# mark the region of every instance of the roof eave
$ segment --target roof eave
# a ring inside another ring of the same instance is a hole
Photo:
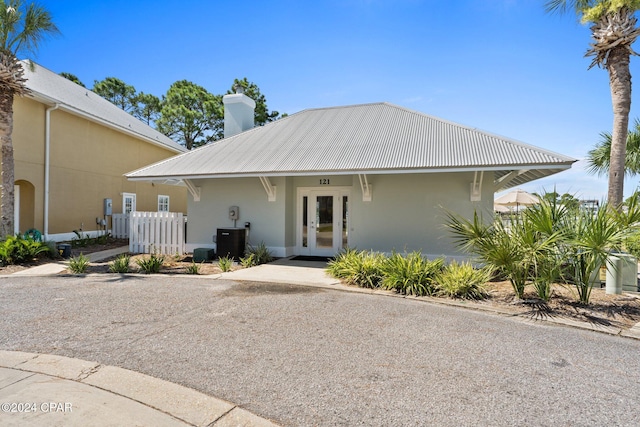
[[[513,165],[479,166],[448,167],[434,168],[377,169],[357,170],[331,170],[287,171],[265,171],[261,172],[257,171],[237,173],[193,174],[187,174],[150,175],[138,174],[138,170],[125,175],[129,180],[136,181],[145,181],[163,179],[210,179],[233,178],[246,178],[266,176],[272,177],[291,176],[353,175],[364,174],[377,175],[402,174],[445,173],[451,173],[483,171],[540,170],[546,170],[552,173],[545,174],[545,176],[553,174],[563,170],[570,169],[572,164],[577,160],[572,160],[567,162],[552,164],[542,164],[533,165],[529,164]]]

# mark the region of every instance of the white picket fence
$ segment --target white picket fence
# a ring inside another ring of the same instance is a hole
[[[129,253],[153,253],[170,255],[177,254],[181,255],[185,253],[185,225],[187,217],[181,213],[163,212],[132,212],[130,215],[129,240]]]
[[[130,223],[129,214],[112,214],[112,231],[111,233],[114,238],[118,238],[123,239],[129,237],[129,233]]]

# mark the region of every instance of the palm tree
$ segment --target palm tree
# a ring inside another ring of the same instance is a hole
[[[587,153],[588,171],[601,175],[609,172],[612,138],[611,134],[607,132],[601,133],[601,139],[595,147]],[[640,173],[640,120],[635,118],[633,129],[629,130],[626,141],[625,172],[629,177]]]
[[[623,202],[623,186],[625,166],[625,157],[631,99],[630,55],[635,53],[630,47],[640,34],[634,14],[640,7],[640,2],[636,0],[549,0],[546,4],[547,11],[565,12],[569,9],[573,9],[580,16],[583,23],[591,23],[592,37],[594,41],[585,55],[594,57],[589,69],[596,65],[608,69],[614,117],[613,124],[608,187],[608,201],[611,206],[617,207]]]
[[[23,75],[23,69],[16,55],[27,53],[35,53],[40,44],[46,36],[59,33],[58,29],[52,21],[50,13],[42,7],[33,3],[25,4],[20,0],[0,0],[0,130],[2,173],[2,189],[0,215],[0,238],[13,234],[14,204],[14,161],[12,140],[13,120],[13,104],[14,96],[24,96],[28,91],[25,85],[26,80]]]

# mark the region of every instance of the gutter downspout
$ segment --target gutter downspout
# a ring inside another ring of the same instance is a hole
[[[60,104],[56,102],[56,104],[46,109],[45,118],[45,154],[44,177],[45,180],[44,185],[44,208],[43,212],[44,216],[43,233],[43,237],[45,241],[48,240],[49,232],[49,212],[50,172],[50,127],[51,123],[50,112],[59,108]]]

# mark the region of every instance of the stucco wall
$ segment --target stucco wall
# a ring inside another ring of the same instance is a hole
[[[350,245],[359,249],[369,249],[386,252],[393,250],[400,252],[418,250],[433,256],[458,254],[448,233],[442,226],[446,221],[446,209],[471,219],[474,209],[485,211],[490,217],[493,207],[493,198],[491,174],[485,174],[482,198],[480,202],[470,202],[470,184],[473,180],[473,173],[431,173],[427,174],[408,174],[367,176],[373,189],[372,202],[363,202],[359,186],[353,193],[351,200],[351,227]]]
[[[122,192],[136,193],[138,211],[157,211],[157,195],[170,195],[170,211],[186,213],[186,189],[182,187],[128,181],[123,174],[176,154],[172,151],[155,145],[61,110],[53,110],[51,114],[51,128],[49,222],[49,234],[67,233],[82,227],[86,231],[96,230],[96,217],[103,217],[103,198],[113,199],[113,213],[122,212]],[[15,180],[25,180],[34,185],[34,224],[19,224],[22,230],[33,227],[43,230],[44,216],[45,105],[29,98],[17,98],[14,103],[14,126],[13,139],[15,158]]]
[[[287,236],[285,229],[287,197],[286,178],[272,178],[271,183],[277,187],[277,197],[275,202],[269,202],[265,190],[258,178],[237,178],[227,179],[193,180],[194,185],[201,188],[201,198],[200,202],[194,202],[192,196],[188,197],[188,219],[187,238],[188,250],[198,247],[215,247],[213,240],[216,233],[217,228],[229,228],[234,226],[234,222],[228,216],[230,206],[239,206],[239,219],[236,223],[237,227],[244,227],[245,222],[251,222],[250,235],[250,242],[254,245],[260,244],[263,240],[268,246],[282,248],[286,246],[285,240]]]
[[[214,247],[213,240],[217,227],[233,227],[233,222],[227,218],[229,206],[240,206],[240,218],[236,226],[243,227],[245,222],[251,222],[251,241],[254,245],[263,241],[279,256],[291,255],[295,250],[297,229],[296,214],[298,207],[297,188],[317,188],[326,189],[350,187],[349,204],[349,246],[361,249],[370,249],[383,252],[420,250],[424,253],[432,256],[447,255],[459,255],[448,233],[443,227],[446,217],[446,208],[470,219],[475,208],[491,216],[493,204],[492,174],[485,174],[480,202],[470,202],[470,184],[473,180],[473,173],[372,175],[367,177],[374,188],[372,202],[363,202],[358,176],[338,176],[271,178],[272,183],[277,186],[277,202],[268,202],[266,194],[258,178],[195,180],[194,184],[201,187],[201,202],[193,202],[189,195],[188,217],[188,248],[201,247]],[[320,186],[320,179],[328,179],[331,184]]]

